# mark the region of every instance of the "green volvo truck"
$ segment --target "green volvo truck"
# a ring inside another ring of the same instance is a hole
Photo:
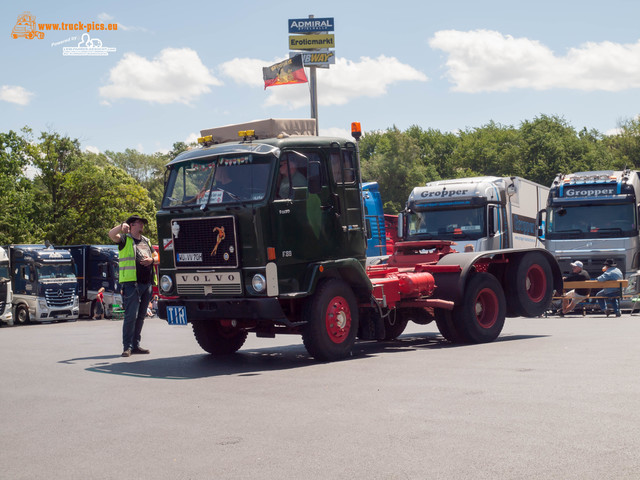
[[[388,264],[366,267],[366,234],[358,152],[359,124],[351,125],[356,140],[314,136],[314,120],[267,120],[203,130],[199,148],[184,152],[167,164],[164,198],[157,219],[160,248],[160,289],[159,316],[172,324],[191,324],[197,341],[204,350],[215,355],[231,354],[241,348],[250,332],[265,338],[281,334],[301,334],[307,351],[319,361],[337,360],[349,355],[357,338],[368,340],[392,339],[401,334],[409,320],[422,324],[435,320],[443,336],[450,341],[472,343],[492,341],[500,334],[506,315],[539,315],[549,306],[554,288],[561,288],[561,276],[555,259],[543,249],[517,249],[456,254],[449,241],[404,242],[398,245]]]

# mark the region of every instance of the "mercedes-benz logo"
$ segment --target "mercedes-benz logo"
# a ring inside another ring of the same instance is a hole
[[[61,289],[59,289],[57,293],[58,295],[58,297],[63,297],[64,293],[65,292]]]

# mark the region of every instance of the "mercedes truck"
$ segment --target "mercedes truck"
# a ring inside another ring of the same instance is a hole
[[[9,250],[13,296],[13,304],[14,323],[21,324],[32,322],[70,321],[78,319],[79,309],[77,291],[77,283],[73,259],[69,251],[56,249],[42,245],[10,245]]]

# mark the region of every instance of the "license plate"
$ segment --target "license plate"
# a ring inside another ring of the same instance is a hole
[[[169,325],[187,325],[186,307],[182,306],[167,306],[167,319]]]

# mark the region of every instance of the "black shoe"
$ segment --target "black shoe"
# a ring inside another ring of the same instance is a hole
[[[618,311],[615,315],[617,316],[615,317],[621,317],[621,313],[619,312]]]
[[[125,349],[121,355],[123,357],[130,357],[132,353],[132,350],[130,349]]]
[[[142,348],[138,346],[139,347],[135,347],[131,352],[131,353],[136,354],[149,354],[150,352],[150,350]]]

